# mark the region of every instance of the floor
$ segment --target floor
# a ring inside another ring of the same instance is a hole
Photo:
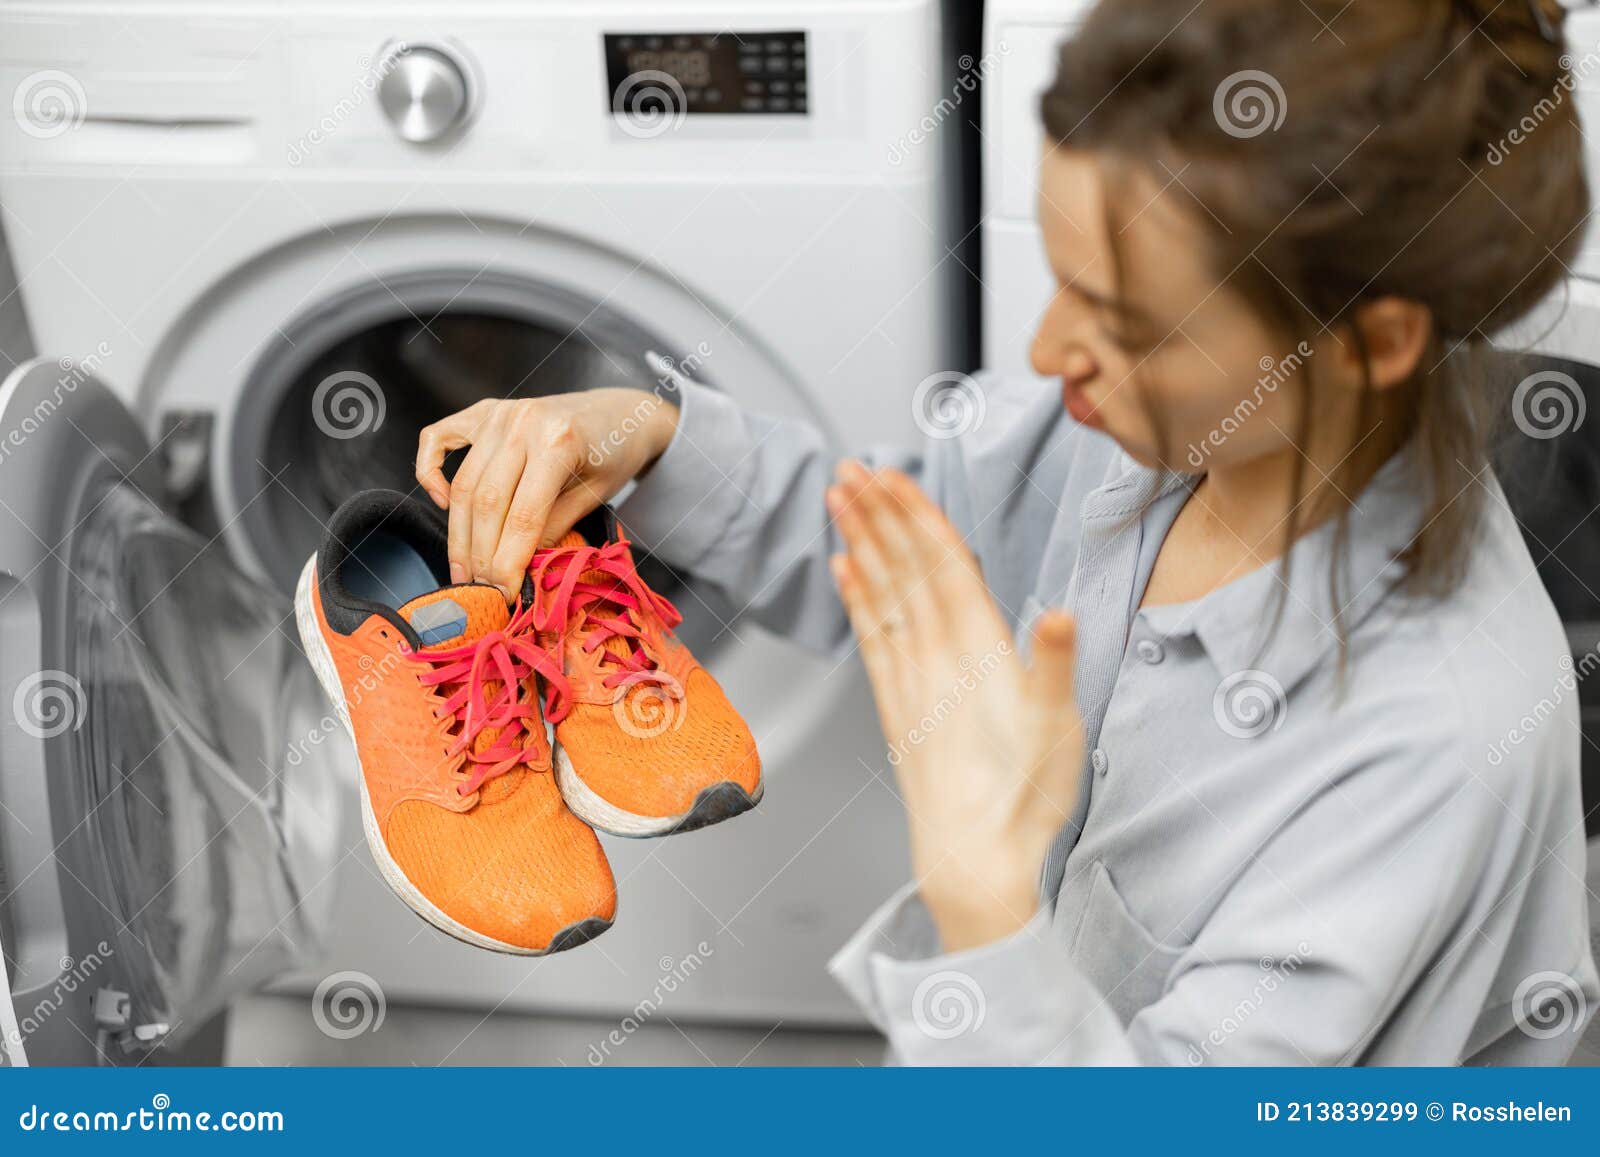
[[[675,1022],[661,1015],[647,1023],[504,1014],[393,1005],[347,1029],[334,1025],[319,1028],[309,996],[257,995],[235,1003],[229,1021],[224,1063],[243,1066],[320,1065],[460,1066],[481,1065],[757,1066],[878,1065],[884,1052],[882,1038],[872,1033]]]

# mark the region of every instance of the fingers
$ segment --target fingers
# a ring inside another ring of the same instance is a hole
[[[830,569],[852,627],[858,639],[858,649],[872,685],[881,728],[886,736],[897,737],[904,729],[902,724],[906,661],[897,651],[890,634],[881,628],[878,614],[868,603],[866,590],[854,561],[848,555],[835,555],[830,560]]]
[[[1076,621],[1064,611],[1051,610],[1040,617],[1035,623],[1032,664],[1025,677],[1023,696],[1035,726],[1034,760],[1029,766],[1028,778],[1063,821],[1076,809],[1084,751],[1083,727],[1075,696]]]
[[[957,528],[927,494],[904,472],[892,468],[879,472],[883,486],[898,508],[923,531],[922,543],[938,545],[940,558],[952,556],[976,570],[976,560]]]
[[[415,467],[416,478],[436,504],[449,510],[448,550],[451,582],[491,582],[513,597],[522,589],[521,572],[538,548],[553,541],[622,486],[648,462],[652,445],[675,426],[676,408],[657,405],[649,414],[669,409],[671,413],[641,435],[641,394],[634,389],[610,388],[535,399],[486,399],[421,431]],[[445,480],[442,466],[447,453],[469,446],[452,483]]]
[[[491,435],[484,440],[475,442],[459,466],[450,488],[448,514],[448,548],[451,582],[456,583],[470,582],[473,572],[472,552],[473,540],[473,512],[479,484],[497,448],[497,440]]]
[[[557,498],[547,518],[541,536],[540,546],[552,546],[574,527],[578,521],[601,505],[611,496],[586,478],[578,478]]]
[[[472,444],[491,404],[486,401],[473,405],[423,429],[420,435],[415,467],[415,479],[442,510],[450,506],[450,485],[443,473],[443,461],[449,452]]]
[[[470,577],[474,582],[492,582],[494,562],[506,518],[528,463],[526,446],[520,439],[509,437],[499,440],[481,475],[476,481],[470,506],[471,520]]]
[[[880,652],[893,660],[897,669],[941,669],[955,641],[987,631],[991,636],[981,646],[992,647],[1005,629],[974,567],[956,563],[966,582],[955,599],[937,579],[955,549],[971,559],[954,528],[908,477],[897,471],[870,472],[858,462],[846,461],[838,468],[836,484],[828,490],[827,504],[847,551],[834,565],[836,582],[848,575],[849,588],[840,590],[869,667]],[[974,608],[970,613],[952,613],[955,608]]]
[[[519,468],[520,478],[492,550],[492,557],[486,576],[480,576],[481,581],[490,581],[513,599],[520,593],[524,573],[535,552],[544,540],[548,540],[547,526],[559,497],[572,478],[569,463],[552,457],[530,458],[524,454]],[[474,524],[474,546],[476,551],[478,529]]]
[[[845,464],[839,471],[840,481],[830,505],[853,561],[858,562],[867,604],[892,608],[915,621],[926,620],[930,634],[957,642],[962,647],[988,650],[1000,638],[1009,637],[1009,629],[990,597],[976,558],[955,526],[908,475],[890,468],[870,474],[858,464]],[[962,608],[962,613],[950,614],[951,608]]]
[[[927,535],[917,533],[917,526],[904,499],[892,491],[888,484],[891,471],[881,470],[866,477],[854,507],[864,524],[866,531],[888,560],[917,580],[926,579],[939,560],[939,552]]]
[[[1076,625],[1072,616],[1062,611],[1052,610],[1042,615],[1035,623],[1032,662],[1028,683],[1030,694],[1041,708],[1058,712],[1073,708],[1075,704]]]
[[[872,488],[872,477],[859,462],[846,461],[838,468],[836,484],[826,493],[827,508],[839,530],[854,567],[859,573],[862,585],[862,597],[869,606],[876,607],[882,595],[896,585],[891,576],[891,561],[898,559],[880,540],[874,522],[867,519],[866,508],[870,503],[865,497]]]

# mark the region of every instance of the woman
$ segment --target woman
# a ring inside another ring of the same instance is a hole
[[[1575,696],[1559,692],[1571,665],[1561,627],[1487,463],[1489,420],[1506,402],[1474,362],[1485,338],[1558,286],[1589,212],[1576,117],[1561,100],[1513,149],[1496,142],[1566,83],[1557,5],[1535,1],[1118,0],[1101,5],[1070,43],[1041,106],[1047,142],[1039,173],[1039,218],[1059,289],[1038,320],[1033,365],[1063,386],[987,380],[983,423],[911,460],[836,461],[814,430],[743,413],[729,398],[692,385],[641,420],[635,394],[617,391],[479,404],[423,432],[416,477],[449,516],[453,574],[516,589],[529,556],[638,475],[618,514],[636,537],[671,563],[723,586],[762,620],[811,646],[861,649],[908,811],[915,882],[881,909],[834,961],[838,976],[908,1063],[1560,1063],[1600,992],[1587,938]],[[447,450],[471,446],[452,485],[440,470]]]

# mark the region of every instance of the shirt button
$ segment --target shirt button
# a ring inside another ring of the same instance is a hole
[[[1140,639],[1136,645],[1136,653],[1143,662],[1154,665],[1163,662],[1165,655],[1164,648],[1160,642],[1150,639]]]
[[[1103,776],[1107,773],[1109,762],[1106,752],[1100,748],[1095,748],[1091,754],[1091,765],[1097,775]]]

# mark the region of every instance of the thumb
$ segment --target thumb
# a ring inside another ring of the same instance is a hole
[[[1048,611],[1038,619],[1033,628],[1032,665],[1029,674],[1029,686],[1033,699],[1041,706],[1053,708],[1075,707],[1076,620],[1064,611]]]

